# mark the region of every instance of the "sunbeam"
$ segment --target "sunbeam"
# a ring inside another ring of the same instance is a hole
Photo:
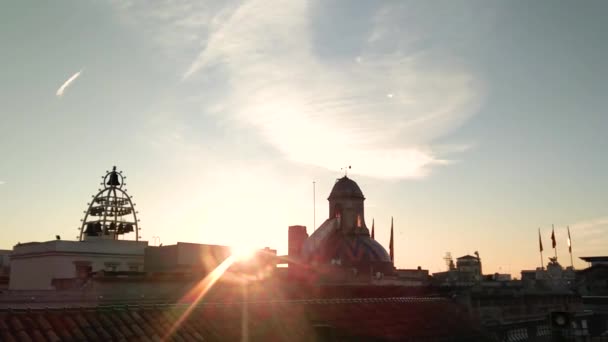
[[[174,324],[166,335],[161,339],[164,341],[168,340],[188,317],[194,308],[205,295],[226,271],[234,262],[235,258],[233,256],[229,256],[203,279],[191,290],[182,298],[189,298],[192,296],[196,296],[194,301],[192,301],[186,310]]]

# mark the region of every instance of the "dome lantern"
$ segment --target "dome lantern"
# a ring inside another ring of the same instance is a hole
[[[369,231],[365,225],[364,212],[364,202],[365,198],[360,188],[357,183],[346,176],[336,180],[328,199],[329,203],[329,218],[341,217],[341,228],[344,233],[357,234],[364,234],[369,235]]]

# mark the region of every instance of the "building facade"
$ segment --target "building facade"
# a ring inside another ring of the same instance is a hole
[[[44,242],[35,242],[19,244],[14,247],[11,257],[11,262],[9,286],[9,290],[51,290],[55,289],[54,283],[62,279],[87,278],[89,274],[102,271],[143,271],[144,257],[144,251],[147,245],[145,241],[101,240],[93,241],[72,241],[56,240]]]

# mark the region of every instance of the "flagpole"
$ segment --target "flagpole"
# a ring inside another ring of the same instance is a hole
[[[572,270],[573,268],[574,270],[573,263],[572,249],[571,247],[572,243],[570,233],[569,226],[567,227],[568,233],[568,243],[570,257]]]
[[[540,231],[540,227],[538,230],[539,239],[539,243],[540,259],[541,270],[544,270],[543,259],[543,250],[541,236]]]
[[[555,254],[556,262],[557,260],[557,249],[556,245],[557,246],[554,233],[554,226],[552,223],[552,233],[553,247]]]
[[[391,262],[394,264],[394,246],[393,227],[393,217],[391,217],[391,228],[390,235],[389,250]]]
[[[315,181],[311,182],[313,183],[313,233],[316,229],[316,188],[316,183]]]

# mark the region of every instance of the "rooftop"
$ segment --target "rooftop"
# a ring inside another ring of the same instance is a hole
[[[588,257],[581,257],[579,258],[587,262],[608,262],[608,256],[590,256]]]
[[[390,298],[342,299],[325,299],[224,303],[207,303],[196,305],[188,315],[189,305],[144,305],[57,309],[7,310],[0,311],[0,339],[4,341],[32,340],[37,341],[81,340],[94,341],[125,340],[158,340],[168,338],[177,341],[237,341],[246,333],[251,341],[307,341],[318,338],[334,340],[350,339],[391,341],[413,339],[451,340],[464,337],[473,338],[479,334],[472,324],[464,319],[459,309],[448,300],[437,298],[421,298],[395,297]]]

